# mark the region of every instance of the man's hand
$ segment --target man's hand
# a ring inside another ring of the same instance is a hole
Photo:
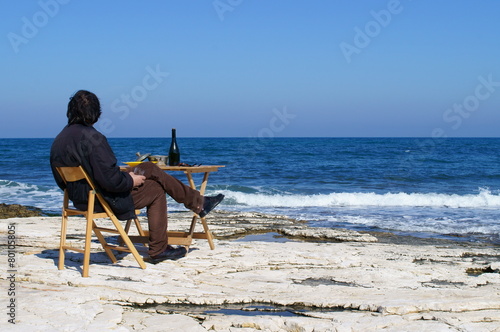
[[[133,181],[133,187],[138,187],[143,184],[146,178],[144,175],[138,175],[133,172],[129,172],[129,175],[132,177]]]

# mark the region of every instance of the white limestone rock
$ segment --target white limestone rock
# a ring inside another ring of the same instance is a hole
[[[280,229],[279,231],[282,235],[308,239],[323,240],[339,241],[358,242],[378,242],[377,238],[369,234],[365,234],[350,230],[342,229],[334,229],[315,227],[296,226],[294,227],[285,227]]]
[[[15,222],[19,241],[16,250],[16,297],[18,303],[15,328],[26,331],[149,330],[171,327],[178,332],[185,327],[192,331],[319,331],[375,331],[383,329],[390,331],[493,331],[500,326],[500,273],[494,271],[500,259],[500,248],[468,244],[451,244],[443,242],[422,245],[367,242],[291,241],[287,242],[235,241],[230,238],[215,240],[216,250],[210,250],[206,240],[196,240],[188,256],[176,261],[166,261],[156,265],[148,264],[145,270],[140,269],[131,255],[120,254],[117,264],[111,264],[98,243],[93,243],[89,278],[81,278],[81,253],[68,253],[64,270],[57,270],[60,218],[43,217],[0,220],[0,238],[5,238],[8,223]],[[279,316],[265,311],[249,312],[260,304],[288,314]],[[69,228],[72,235],[83,234],[84,223],[75,220]],[[6,280],[8,264],[0,264],[0,279]],[[13,327],[3,320],[0,329],[5,332]],[[4,304],[9,300],[6,292],[0,294],[0,299]],[[220,315],[221,309],[242,314]],[[179,219],[173,226],[181,228],[186,225]],[[140,254],[147,256],[147,248],[139,246]],[[282,219],[263,218],[262,224]],[[303,225],[282,225],[299,230]],[[478,274],[467,273],[471,269],[480,269]],[[252,216],[252,223],[258,224],[258,216]],[[490,267],[493,272],[483,272],[484,267]],[[229,219],[224,227],[230,227]]]

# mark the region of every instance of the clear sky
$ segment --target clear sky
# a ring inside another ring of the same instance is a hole
[[[54,137],[66,123],[66,108],[69,97],[79,89],[91,90],[100,98],[103,114],[96,127],[109,137],[165,137],[174,126],[181,137],[280,137],[307,136],[350,137],[403,136],[500,136],[500,1],[490,0],[399,0],[269,0],[156,0],[140,1],[64,0],[14,1],[0,0],[3,9],[0,14],[1,53],[0,104],[1,114],[0,137]]]

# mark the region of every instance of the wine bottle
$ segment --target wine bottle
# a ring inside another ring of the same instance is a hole
[[[180,152],[176,139],[176,130],[174,127],[172,130],[172,138],[168,156],[168,162],[170,166],[175,166],[179,165],[180,161]]]

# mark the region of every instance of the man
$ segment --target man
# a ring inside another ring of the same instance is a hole
[[[79,90],[70,99],[67,112],[68,124],[55,139],[51,147],[50,160],[52,171],[56,182],[61,189],[67,189],[69,197],[76,208],[86,209],[89,189],[88,185],[82,181],[68,183],[67,188],[55,168],[67,166],[72,167],[81,165],[93,180],[99,191],[108,203],[119,220],[126,220],[135,217],[135,209],[147,208],[147,212],[149,232],[149,253],[153,264],[167,259],[177,259],[186,255],[186,249],[182,247],[175,248],[168,245],[167,232],[167,207],[166,194],[203,218],[225,198],[222,194],[212,197],[202,196],[198,191],[191,188],[163,171],[154,164],[147,162],[133,168],[129,167],[125,172],[120,171],[116,158],[105,136],[96,130],[93,126],[98,120],[101,114],[100,102],[95,94],[85,90]]]

